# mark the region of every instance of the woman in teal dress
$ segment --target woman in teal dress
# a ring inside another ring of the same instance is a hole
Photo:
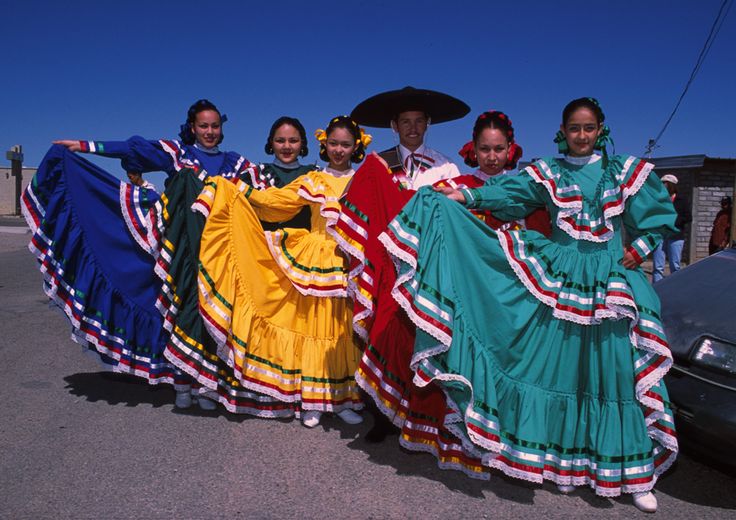
[[[674,231],[675,211],[652,165],[633,157],[606,155],[608,132],[598,101],[582,97],[566,106],[557,141],[565,157],[538,160],[515,176],[492,177],[484,186],[475,189],[425,188],[417,193],[380,238],[397,262],[398,278],[392,293],[419,328],[411,364],[419,387],[434,382],[442,387],[454,412],[445,419],[449,429],[483,453],[483,463],[510,476],[539,483],[550,479],[564,494],[585,485],[604,497],[632,493],[638,509],[656,511],[657,501],[651,491],[659,475],[673,463],[678,447],[663,377],[673,362],[659,317],[659,301],[638,265],[665,235]],[[486,209],[505,220],[515,220],[544,205],[552,214],[553,232],[549,239],[532,230],[493,230],[476,219],[467,209]],[[623,242],[623,229],[633,241],[627,248]]]

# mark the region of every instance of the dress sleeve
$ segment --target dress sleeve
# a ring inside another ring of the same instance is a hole
[[[675,224],[677,215],[669,195],[656,174],[652,171],[638,192],[627,199],[622,221],[631,240],[628,250],[640,264],[650,254],[665,237],[677,231]]]
[[[460,190],[465,196],[467,208],[474,209],[490,210],[497,218],[507,221],[517,220],[526,216],[535,209],[545,206],[546,199],[543,190],[537,182],[524,172],[514,175],[507,175],[492,177],[481,187]]]
[[[143,173],[157,171],[163,171],[168,172],[172,169],[174,160],[171,154],[166,152],[159,141],[150,141],[138,136],[134,136],[125,141],[80,141],[81,151],[87,153],[93,153],[102,156],[121,159],[122,166],[125,171]]]
[[[302,184],[301,178],[298,178],[281,189],[273,187],[262,190],[249,189],[244,193],[251,203],[259,219],[268,222],[283,222],[294,218],[309,201],[301,197],[298,192]]]

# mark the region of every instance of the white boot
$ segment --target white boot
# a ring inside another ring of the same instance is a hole
[[[362,416],[358,414],[354,411],[350,409],[345,409],[337,413],[338,417],[348,424],[354,425],[362,423],[363,419]]]
[[[633,493],[633,500],[634,504],[638,509],[642,511],[651,513],[656,512],[658,503],[655,495],[650,491],[648,492],[643,492]]]
[[[191,394],[189,389],[183,391],[177,391],[176,394],[175,404],[176,408],[183,409],[189,408],[192,403]]]
[[[557,485],[559,492],[566,495],[574,491],[575,490],[575,486],[571,485]]]
[[[322,413],[318,411],[304,411],[302,417],[302,422],[305,427],[312,428],[316,427],[320,422]]]
[[[212,400],[201,395],[198,395],[197,398],[200,409],[207,411],[211,411],[216,409],[216,403]]]

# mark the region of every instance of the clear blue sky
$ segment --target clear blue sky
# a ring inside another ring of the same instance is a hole
[[[469,135],[475,116],[487,108],[501,109],[512,117],[525,158],[556,153],[552,140],[565,102],[587,94],[600,98],[619,153],[642,154],[649,138],[658,133],[680,95],[722,0],[670,0],[601,2],[569,0],[554,2],[341,1],[220,2],[78,0],[67,2],[29,0],[2,2],[3,106],[0,142],[3,151],[22,143],[28,166],[37,166],[53,138],[122,139],[137,134],[150,138],[174,137],[190,103],[199,98],[208,97],[229,116],[223,148],[240,152],[253,161],[269,160],[262,149],[271,122],[284,113],[301,118],[310,135],[335,115],[349,112],[362,99],[381,91],[410,85],[444,91],[465,100],[473,111],[462,120],[431,127],[427,143],[454,159]],[[701,71],[654,155],[665,156],[703,153],[714,157],[736,157],[736,68],[736,9],[731,10]],[[390,131],[374,129],[375,151],[395,143]],[[309,160],[317,160],[315,140],[311,140]],[[107,162],[108,170],[121,171],[116,162]]]

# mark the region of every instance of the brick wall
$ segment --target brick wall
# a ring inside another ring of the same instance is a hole
[[[728,171],[708,169],[708,163],[698,175],[693,206],[693,219],[694,241],[690,249],[691,253],[696,261],[708,256],[708,247],[713,221],[717,212],[721,209],[720,201],[723,196],[733,196],[735,171]]]
[[[682,260],[686,264],[690,264],[708,256],[708,246],[714,218],[720,207],[720,200],[725,195],[733,196],[736,173],[736,159],[709,158],[702,156],[684,156],[661,159],[655,170],[660,177],[669,173],[674,174],[678,179],[678,193],[689,201],[692,214],[692,220],[685,230],[685,241]]]

